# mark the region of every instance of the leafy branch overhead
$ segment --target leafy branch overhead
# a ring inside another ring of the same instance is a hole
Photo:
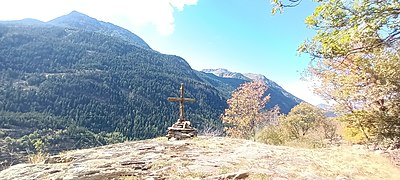
[[[272,0],[272,2],[271,2],[273,6],[272,10],[272,14],[274,14],[278,11],[282,13],[284,8],[290,7],[294,7],[300,4],[302,0],[289,0],[285,1],[277,0]]]
[[[334,0],[326,1],[320,1],[320,4],[311,16],[307,17],[305,21],[309,28],[313,28],[317,31],[317,35],[312,39],[300,46],[299,50],[310,54],[318,58],[341,58],[360,53],[370,53],[378,49],[393,46],[400,37],[400,20],[398,16],[400,13],[400,2],[396,0],[374,1],[362,0],[364,1],[348,1]]]
[[[346,122],[348,127],[358,129],[369,140],[381,140],[386,139],[392,142],[399,142],[400,118],[400,51],[399,41],[400,35],[400,2],[396,0],[379,0],[375,1],[363,0],[344,1],[340,0],[319,0],[319,5],[311,16],[307,17],[305,21],[308,27],[316,30],[316,34],[313,38],[308,40],[299,47],[299,51],[310,54],[313,59],[309,68],[309,78],[318,81],[315,92],[328,100],[334,101],[341,115],[341,119]]]

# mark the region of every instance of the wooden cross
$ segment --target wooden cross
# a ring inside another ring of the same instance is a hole
[[[179,117],[178,122],[183,122],[185,121],[184,112],[184,102],[194,102],[195,100],[196,99],[188,98],[184,98],[184,87],[183,83],[181,83],[180,90],[180,97],[170,97],[166,98],[170,101],[172,101],[179,102],[180,104],[180,113]]]

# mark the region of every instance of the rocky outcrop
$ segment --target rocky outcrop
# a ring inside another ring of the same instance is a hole
[[[125,179],[277,179],[395,179],[400,177],[399,169],[391,164],[389,160],[385,158],[380,154],[374,153],[367,150],[354,148],[350,146],[334,147],[322,149],[308,149],[274,146],[244,140],[221,137],[199,137],[178,141],[168,141],[166,137],[148,140],[127,142],[88,149],[69,151],[48,158],[43,162],[36,164],[18,164],[0,172],[0,179]]]

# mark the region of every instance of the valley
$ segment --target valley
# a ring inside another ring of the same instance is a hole
[[[188,95],[196,99],[196,103],[187,106],[187,116],[199,130],[208,129],[220,130],[224,127],[219,117],[227,106],[226,102],[233,90],[243,83],[254,80],[247,76],[224,77],[212,71],[199,71],[192,69],[184,59],[178,56],[163,54],[154,50],[141,38],[125,29],[112,24],[100,21],[81,13],[74,11],[69,14],[47,22],[35,20],[8,21],[0,22],[0,123],[3,148],[0,161],[4,162],[7,158],[12,157],[19,162],[24,161],[20,156],[40,152],[56,153],[65,150],[91,147],[129,140],[147,139],[165,135],[167,127],[176,121],[178,105],[167,101],[167,97],[177,95],[180,83],[184,83]],[[269,109],[277,105],[283,113],[289,112],[291,108],[302,101],[291,95],[277,84],[261,75],[258,75],[270,86],[267,93],[271,95],[271,102],[264,108]],[[14,164],[14,161],[7,160],[7,164]],[[17,138],[12,132],[19,132]]]

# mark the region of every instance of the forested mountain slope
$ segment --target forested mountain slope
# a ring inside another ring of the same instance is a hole
[[[35,112],[62,117],[72,124],[72,122],[79,126],[85,127],[95,132],[107,132],[118,131],[131,138],[146,138],[158,136],[164,134],[167,127],[177,120],[178,105],[167,101],[167,96],[177,96],[180,83],[185,83],[187,96],[198,99],[196,103],[187,105],[187,114],[197,127],[209,126],[211,124],[221,125],[218,119],[226,105],[225,100],[215,88],[200,79],[185,60],[177,56],[162,54],[148,48],[144,48],[117,36],[112,36],[102,32],[90,28],[66,27],[77,17],[76,21],[89,26],[94,19],[73,13],[63,17],[69,21],[64,23],[60,18],[48,23],[26,24],[20,21],[14,22],[0,23],[0,110],[7,112]],[[64,26],[55,26],[55,22]],[[13,121],[7,123],[12,126]]]

